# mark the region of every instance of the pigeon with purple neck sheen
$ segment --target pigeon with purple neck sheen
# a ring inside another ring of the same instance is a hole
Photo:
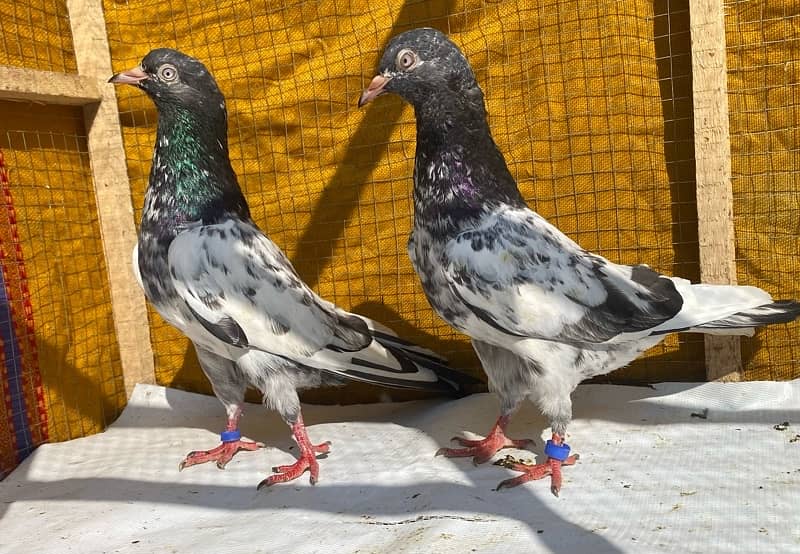
[[[162,317],[193,341],[201,367],[226,411],[228,420],[218,448],[190,453],[181,464],[181,468],[213,460],[222,469],[239,450],[254,450],[264,445],[242,439],[238,426],[247,386],[261,390],[266,407],[277,410],[290,427],[301,452],[296,464],[277,467],[258,487],[291,480],[309,470],[312,484],[318,480],[317,455],[329,452],[329,443],[312,444],[304,426],[297,390],[351,380],[391,387],[456,394],[477,380],[451,369],[436,354],[402,339],[378,323],[347,312],[320,298],[300,278],[285,255],[254,223],[228,156],[226,102],[211,74],[201,62],[178,51],[164,48],[151,51],[138,67],[114,75],[109,82],[136,86],[150,97],[158,109],[157,134],[133,265],[146,296]]]
[[[511,416],[525,398],[533,402],[549,420],[553,435],[545,447],[546,462],[533,465],[512,463],[508,466],[523,473],[499,484],[501,489],[550,475],[552,492],[558,495],[562,484],[561,466],[574,464],[578,457],[563,441],[572,415],[571,393],[581,381],[623,367],[672,332],[750,335],[757,326],[793,321],[800,313],[800,304],[794,301],[773,301],[768,293],[755,287],[695,284],[681,278],[662,275],[644,265],[620,265],[585,250],[527,206],[490,132],[483,93],[465,56],[445,34],[425,27],[403,33],[391,39],[379,63],[378,73],[360,97],[359,107],[388,92],[398,95],[414,107],[417,133],[413,183],[414,219],[408,252],[432,308],[449,324],[470,337],[491,385],[500,398],[502,412],[490,434],[483,440],[458,439],[464,447],[440,449],[445,456],[473,456],[476,463],[488,461],[500,448],[525,446],[531,441],[507,439],[505,432]]]

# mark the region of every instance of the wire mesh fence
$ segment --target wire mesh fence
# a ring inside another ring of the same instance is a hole
[[[5,438],[3,465],[6,469],[44,440],[67,440],[100,431],[119,414],[126,401],[111,311],[102,241],[100,237],[81,109],[0,101],[0,119],[3,123],[0,142],[5,168],[5,180],[0,213],[0,261],[4,283],[0,305],[0,337],[4,395],[6,399]]]
[[[448,33],[466,52],[485,91],[493,134],[530,204],[586,247],[623,263],[643,262],[667,272],[697,279],[696,215],[693,211],[692,153],[687,3],[667,2],[655,6],[646,2],[444,2],[256,3],[223,2],[203,11],[195,2],[147,0],[106,5],[106,17],[115,70],[135,65],[152,47],[176,47],[205,61],[228,99],[232,159],[257,221],[289,255],[302,277],[327,299],[388,324],[405,336],[441,352],[458,365],[480,372],[467,339],[444,324],[429,308],[406,255],[405,243],[411,224],[411,180],[415,131],[412,111],[396,99],[386,99],[362,113],[354,105],[388,38],[411,27],[434,26]],[[155,129],[155,110],[141,92],[123,89],[119,94],[136,210],[141,208]],[[704,378],[702,339],[674,337],[644,359],[615,375],[622,382]],[[207,387],[186,342],[153,316],[158,381],[178,386]]]
[[[736,231],[737,267],[739,282],[759,286],[782,298],[800,298],[800,286],[797,282],[800,228],[798,209],[800,205],[800,136],[798,124],[800,117],[800,13],[796,2],[786,1],[731,2],[726,8],[726,28],[735,227]],[[743,359],[747,377],[751,379],[790,379],[799,377],[800,345],[797,325],[770,327],[759,332],[754,338],[743,340]]]
[[[485,92],[492,132],[529,204],[588,249],[621,263],[646,263],[658,270],[698,281],[699,267],[695,181],[689,0],[621,1],[550,0],[526,1],[285,2],[228,0],[209,4],[191,0],[130,0],[103,4],[114,70],[135,66],[152,47],[173,46],[206,62],[227,98],[231,157],[256,221],[289,256],[302,277],[325,298],[391,326],[402,335],[446,355],[456,365],[481,374],[467,339],[446,325],[430,309],[408,259],[405,245],[412,219],[411,192],[415,131],[413,112],[396,98],[386,98],[362,111],[355,104],[389,37],[413,27],[433,26],[447,33],[465,51]],[[0,147],[6,155],[35,324],[27,328],[24,316],[16,326],[35,339],[48,422],[37,424],[53,438],[67,438],[99,430],[125,402],[80,109],[0,103]],[[763,286],[776,297],[800,297],[792,276],[797,252],[797,96],[798,20],[791,2],[731,2],[726,10],[739,283]],[[76,71],[65,2],[1,2],[0,64],[67,72]],[[703,337],[674,335],[637,362],[602,379],[619,383],[705,379]],[[155,135],[156,113],[151,101],[131,87],[117,90],[136,220],[140,216]],[[150,311],[156,374],[159,384],[211,392],[187,340]],[[797,378],[797,325],[768,329],[744,344],[745,378]],[[26,377],[15,390],[36,404],[36,379]],[[0,448],[13,444],[13,424],[0,424]],[[306,400],[342,401],[344,394],[307,394]],[[378,394],[362,390],[348,400],[372,400]],[[15,385],[8,379],[4,390],[8,407]],[[15,277],[5,271],[6,290]]]
[[[23,2],[12,0],[1,0],[0,8],[0,64],[42,70],[66,72],[76,72],[77,68],[70,30],[69,18],[65,0],[27,0]]]

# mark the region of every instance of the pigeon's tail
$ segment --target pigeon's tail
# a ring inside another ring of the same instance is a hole
[[[651,334],[663,334],[673,332],[696,332],[710,334],[745,335],[752,336],[755,328],[775,323],[784,323],[792,321],[800,315],[800,303],[792,300],[774,301],[768,293],[760,288],[749,286],[698,284],[692,284],[685,279],[673,278],[676,288],[683,298],[683,306],[679,313],[670,320],[651,330]]]
[[[453,369],[437,356],[431,356],[425,353],[426,349],[412,343],[397,344],[397,337],[375,333],[374,337],[377,342],[399,359],[405,359],[410,362],[422,372],[435,376],[436,382],[433,389],[442,392],[459,396],[463,396],[479,391],[485,391],[485,384],[478,379],[460,370]],[[417,387],[412,383],[408,385],[397,385],[403,388],[420,388],[420,390],[431,390],[431,386]]]
[[[332,344],[308,357],[301,360],[293,357],[292,361],[300,366],[320,370],[346,379],[374,384],[387,387],[434,392],[442,394],[461,396],[486,389],[481,381],[463,372],[449,367],[445,359],[429,350],[400,338],[391,330],[360,315],[366,322],[373,340],[365,347],[356,351],[347,350]]]
[[[730,316],[693,327],[690,331],[714,334],[743,334],[752,335],[756,327],[778,323],[790,323],[800,316],[800,303],[793,300],[780,300],[768,304],[736,313]]]
[[[485,389],[485,383],[463,371],[450,368],[447,359],[428,349],[401,338],[393,331],[384,325],[363,316],[359,316],[366,322],[376,342],[399,360],[410,362],[422,372],[436,378],[436,388],[440,391],[461,396]],[[412,382],[411,385],[397,385],[403,388],[417,388]],[[427,386],[420,390],[430,390]]]

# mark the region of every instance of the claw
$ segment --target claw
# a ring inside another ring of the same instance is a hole
[[[451,438],[465,448],[441,448],[436,451],[436,456],[443,455],[447,457],[473,457],[473,464],[478,465],[489,461],[498,450],[505,448],[526,448],[536,443],[530,439],[511,439],[505,436],[504,430],[508,423],[509,416],[501,416],[489,434],[483,439],[468,439],[458,436]]]
[[[279,483],[291,481],[299,477],[308,470],[310,474],[310,482],[312,486],[318,482],[319,466],[316,459],[325,457],[330,451],[331,444],[330,440],[316,445],[311,444],[301,415],[292,426],[293,435],[300,449],[300,457],[294,464],[277,466],[271,468],[274,474],[266,478],[259,483],[257,490]]]
[[[211,450],[205,451],[191,451],[178,466],[179,472],[188,467],[212,461],[216,462],[216,466],[220,469],[224,469],[228,463],[236,453],[242,450],[253,451],[265,447],[264,443],[238,440],[239,441],[225,442]]]
[[[562,466],[574,465],[581,457],[577,454],[572,454],[562,461],[554,458],[548,458],[544,463],[538,464],[527,464],[515,459],[511,455],[494,463],[498,465],[523,473],[519,476],[502,481],[494,490],[498,491],[505,488],[512,488],[532,480],[538,480],[550,475],[551,479],[551,485],[550,489],[552,494],[558,498],[562,483],[562,475],[561,470]],[[560,436],[554,434],[552,440],[558,444],[561,444],[562,440]]]

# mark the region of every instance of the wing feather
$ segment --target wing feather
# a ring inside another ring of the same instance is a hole
[[[533,211],[525,209],[507,210],[491,215],[480,227],[463,232],[448,243],[445,249],[445,274],[451,289],[480,322],[513,337],[524,337],[576,343],[602,343],[630,333],[640,333],[668,321],[680,311],[683,301],[672,280],[644,266],[625,266],[614,264],[599,256],[587,252]]]
[[[200,323],[217,338],[234,346],[247,346],[287,357],[308,356],[333,343],[343,349],[358,350],[371,341],[364,324],[361,329],[347,318],[341,316],[330,303],[323,301],[301,280],[279,248],[251,224],[230,218],[221,224],[195,227],[178,234],[170,247],[168,261],[175,288]]]

